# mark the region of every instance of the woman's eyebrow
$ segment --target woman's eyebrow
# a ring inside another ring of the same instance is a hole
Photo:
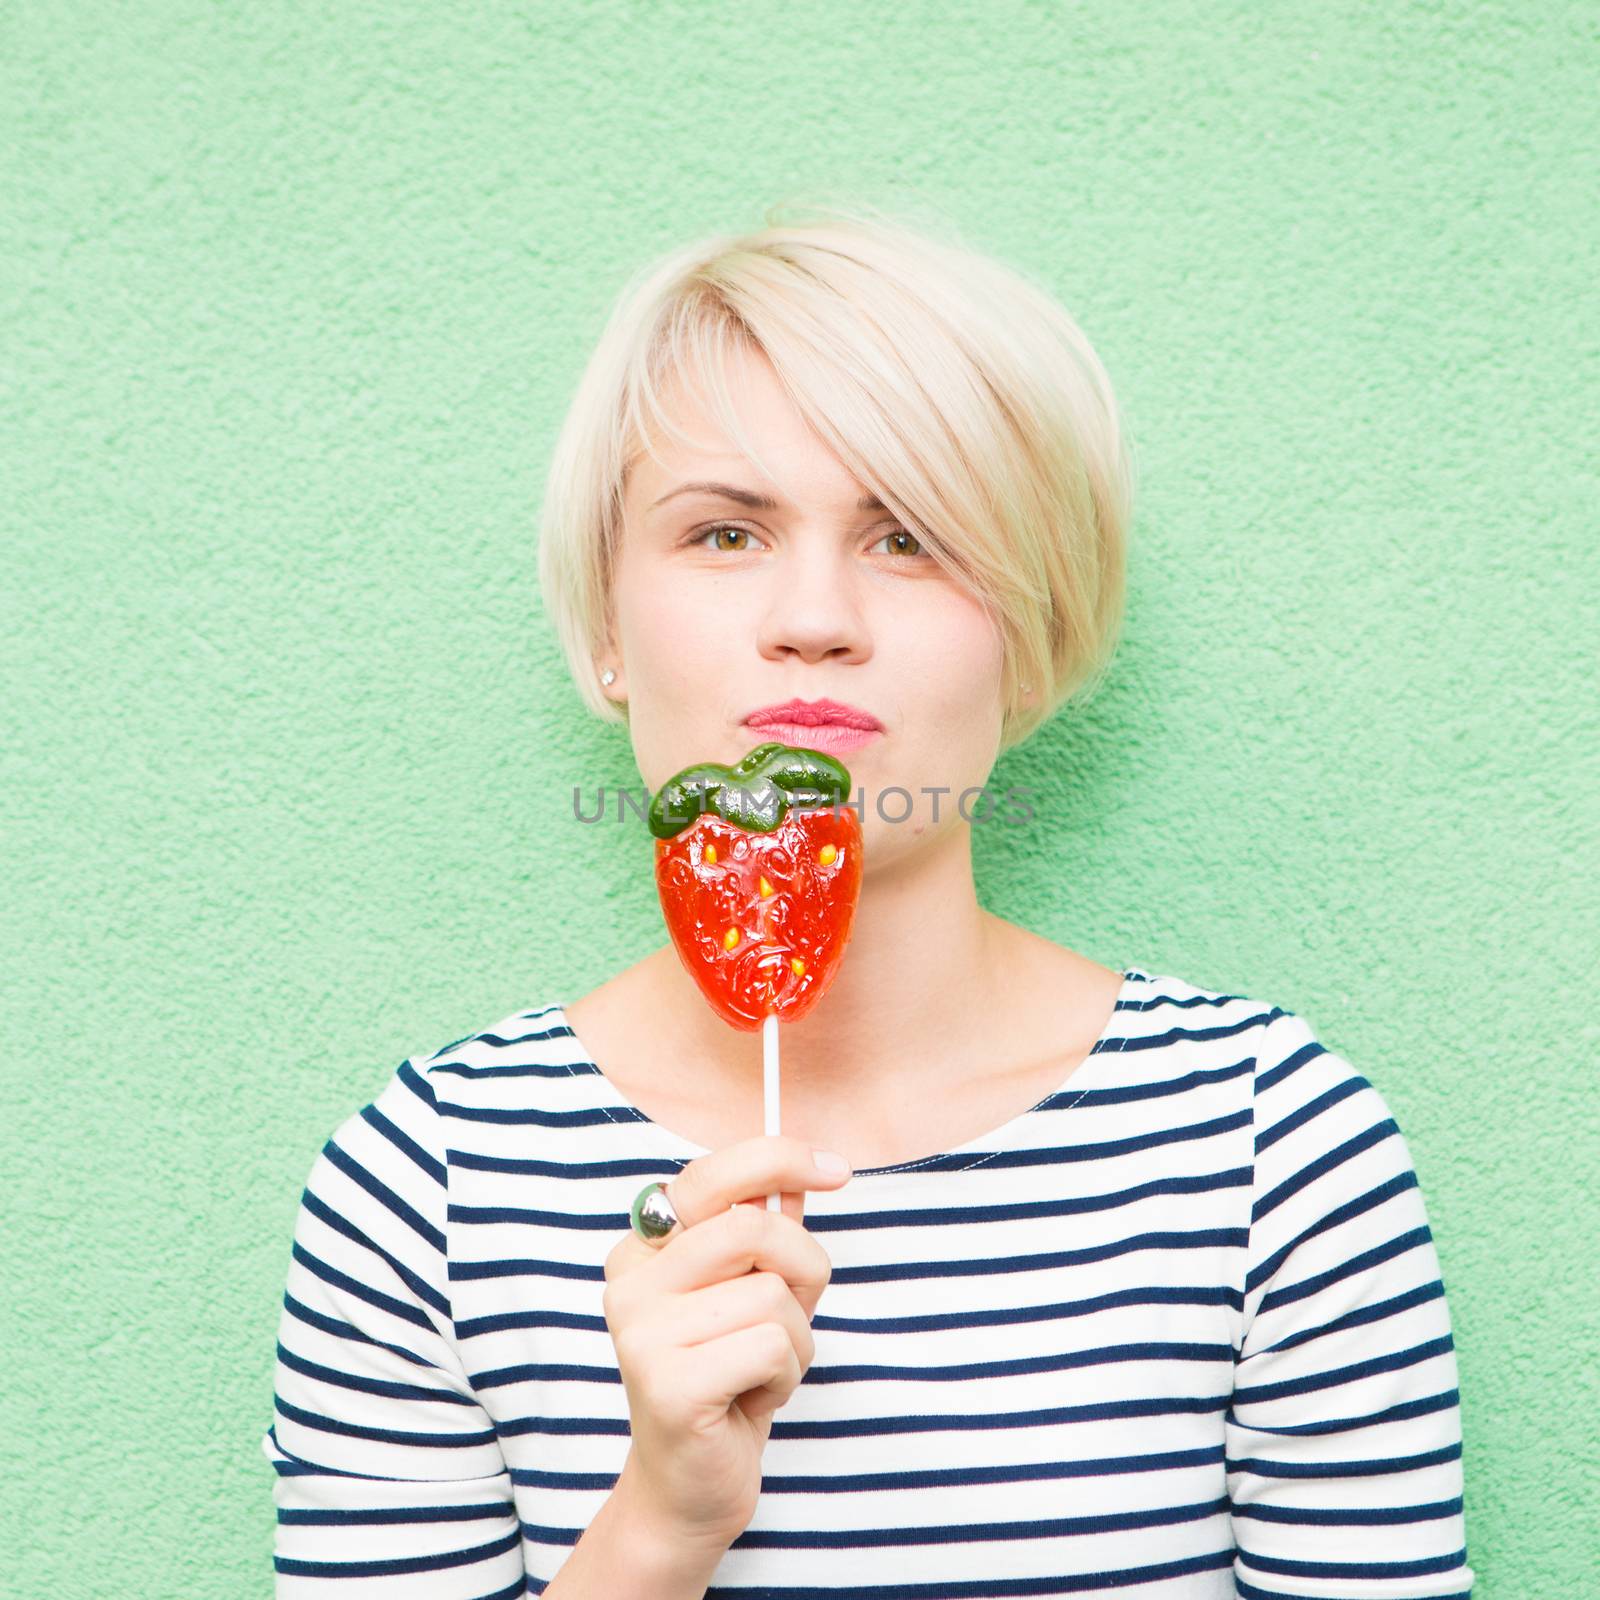
[[[779,502],[762,493],[723,483],[697,481],[680,485],[652,503],[646,510],[652,510],[676,496],[691,493],[702,493],[730,500],[752,509],[771,511],[779,509]],[[857,509],[864,512],[877,511],[887,509],[875,494],[866,494],[857,501]]]

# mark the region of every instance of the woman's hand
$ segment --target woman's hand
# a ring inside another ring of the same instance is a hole
[[[819,1168],[807,1143],[783,1136],[757,1136],[691,1160],[665,1187],[682,1224],[656,1248],[629,1231],[606,1257],[604,1306],[629,1404],[632,1444],[617,1486],[622,1498],[658,1541],[699,1554],[724,1551],[754,1515],[772,1416],[798,1386],[815,1353],[810,1318],[831,1275],[831,1260],[801,1222],[806,1188],[838,1188],[852,1176]],[[782,1212],[766,1210],[765,1195],[781,1192]]]

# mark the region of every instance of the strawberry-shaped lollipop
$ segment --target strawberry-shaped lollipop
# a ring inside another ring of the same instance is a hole
[[[663,785],[651,803],[647,823],[656,840],[656,880],[664,916],[678,954],[714,1010],[734,1028],[759,1029],[769,1015],[791,1023],[811,1011],[833,978],[849,938],[862,880],[862,835],[856,812],[848,806],[850,774],[838,760],[824,753],[771,741],[756,746],[731,767],[706,762],[685,768]]]
[[[771,741],[756,746],[730,768],[707,762],[683,769],[657,791],[646,819],[655,842],[657,887],[667,926],[680,958],[717,1014],[737,1029],[763,1031],[764,1133],[779,1134],[779,1021],[802,1017],[818,1002],[836,972],[851,931],[862,878],[862,836],[857,813],[847,805],[851,778],[842,764],[825,753]],[[767,1195],[768,1210],[781,1210],[781,1194]]]

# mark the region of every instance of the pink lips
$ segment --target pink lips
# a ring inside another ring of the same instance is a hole
[[[874,717],[859,708],[828,699],[809,701],[796,698],[789,701],[760,708],[747,715],[745,721],[749,726],[762,727],[779,722],[805,725],[836,724],[859,729],[881,731],[882,724]]]
[[[882,734],[882,724],[870,714],[859,708],[829,699],[810,701],[794,699],[787,702],[759,708],[745,718],[746,726],[760,730],[765,737],[798,747],[816,749],[829,754],[844,753],[858,748]]]

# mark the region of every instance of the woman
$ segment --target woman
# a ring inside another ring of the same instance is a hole
[[[984,792],[997,756],[1104,675],[1120,620],[1131,476],[1109,382],[1076,324],[1039,286],[963,245],[857,211],[682,248],[629,285],[591,361],[555,454],[544,512],[541,578],[581,691],[593,710],[624,722],[649,789],[695,760],[730,762],[769,738],[838,752],[856,785],[866,871],[848,955],[817,1008],[783,1031],[783,1137],[763,1138],[759,1041],[715,1017],[669,943],[571,1004],[539,1003],[401,1068],[323,1149],[304,1195],[281,1327],[275,1420],[262,1445],[277,1469],[279,1594],[411,1596],[1050,1595],[1113,1587],[1143,1596],[1454,1596],[1466,1593],[1456,1366],[1437,1260],[1406,1145],[1378,1092],[1288,1009],[1130,967],[1113,969],[981,909],[971,868],[974,825],[1048,827],[1026,797]]]

